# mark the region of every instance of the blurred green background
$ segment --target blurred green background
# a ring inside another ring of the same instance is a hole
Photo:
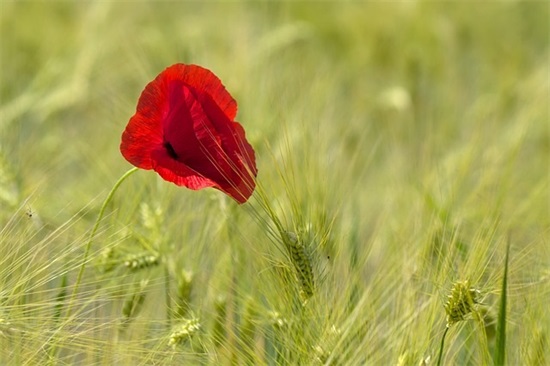
[[[545,173],[544,159],[548,154],[547,75],[548,47],[548,6],[543,2],[404,2],[399,4],[327,2],[322,3],[220,2],[99,2],[2,2],[1,15],[1,108],[2,155],[17,177],[19,194],[25,196],[37,189],[47,194],[51,213],[70,201],[79,205],[98,194],[97,187],[108,187],[127,165],[118,153],[119,136],[133,112],[142,88],[164,68],[176,62],[197,63],[215,71],[241,106],[238,117],[261,155],[264,139],[274,144],[284,131],[295,135],[298,155],[309,149],[319,150],[307,159],[331,160],[331,149],[344,150],[339,160],[332,160],[367,190],[381,170],[393,169],[406,177],[423,169],[432,169],[441,157],[477,136],[480,151],[502,137],[517,120],[518,110],[529,109],[532,114],[525,118],[529,151],[519,157],[531,168],[529,177]],[[376,168],[367,175],[367,162],[376,158]]]
[[[452,281],[467,277],[477,281],[486,293],[495,294],[501,281],[504,241],[513,240],[510,365],[546,359],[531,348],[548,341],[549,314],[543,309],[549,298],[549,100],[549,5],[543,1],[284,2],[49,2],[1,1],[0,6],[0,213],[3,243],[32,243],[42,237],[11,227],[7,220],[22,222],[29,211],[52,231],[73,219],[65,237],[46,240],[43,261],[70,246],[80,254],[82,238],[90,228],[105,194],[130,166],[119,153],[120,136],[135,108],[141,91],[163,68],[178,62],[200,64],[218,75],[239,105],[238,117],[257,153],[258,179],[286,224],[297,231],[307,226],[326,234],[315,254],[328,259],[325,305],[336,308],[330,318],[341,320],[343,339],[353,333],[356,341],[338,341],[334,347],[349,364],[371,362],[391,363],[416,364],[423,353],[433,356],[444,317],[442,302]],[[185,267],[200,273],[204,293],[195,297],[197,310],[211,303],[212,292],[232,269],[226,239],[217,223],[222,218],[239,233],[236,242],[254,250],[244,255],[243,283],[233,284],[241,295],[277,297],[278,285],[258,284],[255,277],[267,261],[255,261],[253,255],[264,252],[262,233],[237,207],[222,200],[218,191],[188,191],[162,181],[154,172],[137,172],[116,195],[113,213],[99,243],[116,244],[119,231],[136,228],[141,203],[162,208],[163,231],[171,232],[174,268]],[[476,364],[480,359],[455,350],[450,359],[459,364]],[[49,289],[57,287],[60,272],[53,272]],[[450,266],[437,261],[456,254]],[[146,314],[158,315],[151,306]],[[468,346],[472,338],[457,343]]]

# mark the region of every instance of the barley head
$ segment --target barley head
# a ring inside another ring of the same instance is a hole
[[[122,325],[124,326],[129,324],[141,310],[146,297],[146,293],[145,290],[147,286],[148,282],[147,280],[142,280],[137,288],[125,299],[122,310],[123,320]]]
[[[191,299],[191,295],[194,275],[192,271],[183,270],[180,275],[178,279],[178,296],[177,311],[177,315],[182,318],[186,316],[190,309]]]
[[[295,233],[287,231],[283,233],[283,241],[288,252],[291,261],[294,267],[297,278],[299,282],[302,296],[306,300],[308,299],[313,295],[315,286],[312,263],[310,256],[307,252],[307,249],[300,239]]]
[[[194,318],[186,319],[170,334],[168,345],[175,348],[179,345],[183,345],[194,336],[201,327],[199,319],[192,317]]]
[[[131,271],[136,271],[138,270],[155,266],[159,264],[159,254],[150,252],[141,252],[143,253],[132,254],[126,257],[124,261],[124,266]]]
[[[444,306],[447,314],[447,328],[454,324],[465,319],[470,314],[475,311],[475,305],[478,304],[478,299],[480,291],[471,287],[469,281],[465,280],[466,281],[459,281],[455,282],[446,302]]]

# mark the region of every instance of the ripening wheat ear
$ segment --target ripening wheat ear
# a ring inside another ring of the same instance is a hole
[[[159,265],[160,261],[160,255],[156,252],[151,250],[139,251],[135,253],[121,254],[116,251],[113,247],[108,247],[102,251],[96,265],[99,271],[103,273],[108,273],[119,267],[122,267],[131,272],[136,272],[143,269],[154,267]]]
[[[450,294],[448,295],[448,299],[444,306],[447,314],[447,328],[454,324],[463,320],[469,315],[475,311],[475,306],[478,302],[480,291],[471,287],[468,280],[464,281],[458,281],[454,284]]]
[[[131,271],[135,271],[146,268],[157,266],[159,263],[159,257],[158,253],[146,251],[147,252],[142,252],[128,255],[124,260],[124,265],[127,269]]]
[[[194,275],[192,271],[182,270],[178,279],[178,297],[176,307],[176,315],[181,318],[186,317],[190,310],[191,298],[191,294],[193,286],[193,281]]]
[[[122,312],[123,317],[121,325],[123,330],[128,326],[141,310],[146,297],[146,288],[148,284],[148,280],[142,280],[138,286],[134,290],[125,300],[123,305]]]
[[[168,345],[175,349],[178,345],[182,345],[191,340],[192,337],[201,329],[201,325],[199,319],[193,317],[189,319],[185,319],[180,325],[176,327],[170,335]]]
[[[285,230],[282,235],[283,242],[288,252],[291,261],[294,267],[297,278],[300,286],[302,296],[305,302],[314,294],[315,284],[312,262],[309,253],[307,253],[307,249],[296,234]]]
[[[320,341],[313,348],[316,360],[318,363],[323,365],[328,364],[341,364],[342,362],[339,358],[338,354],[333,352],[334,346],[339,338],[341,337],[342,333],[341,329],[336,326],[337,325],[333,325],[325,330],[323,335]]]
[[[444,306],[447,316],[447,324],[444,332],[442,338],[437,365],[440,366],[442,361],[445,338],[450,327],[455,324],[466,319],[472,314],[477,312],[476,306],[479,302],[480,291],[470,286],[469,280],[459,281],[455,282]]]

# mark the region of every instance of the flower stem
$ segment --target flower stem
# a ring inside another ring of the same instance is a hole
[[[445,330],[442,337],[439,354],[438,360],[437,362],[437,366],[441,366],[441,364],[443,353],[445,338],[449,329],[449,326],[446,326]]]
[[[115,184],[109,193],[102,205],[95,223],[90,234],[90,236],[86,245],[84,253],[84,257],[81,265],[79,271],[74,287],[69,306],[71,305],[76,295],[82,279],[83,275],[88,259],[89,254],[93,240],[98,229],[101,221],[104,215],[106,208],[111,201],[115,193],[125,179],[139,169],[135,167],[129,170],[123,175],[119,179]]]

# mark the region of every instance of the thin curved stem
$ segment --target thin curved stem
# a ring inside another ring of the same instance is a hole
[[[441,366],[441,363],[443,354],[445,338],[449,329],[449,328],[447,325],[446,328],[443,334],[440,347],[439,355],[437,363],[437,366]]]
[[[79,271],[74,287],[69,305],[73,302],[81,282],[83,275],[88,259],[89,254],[93,240],[98,229],[101,221],[104,215],[106,209],[108,205],[111,201],[115,193],[125,179],[139,169],[135,167],[126,172],[123,176],[120,177],[111,190],[102,205],[95,223],[90,234],[88,241],[85,248],[83,261],[80,267]]]

